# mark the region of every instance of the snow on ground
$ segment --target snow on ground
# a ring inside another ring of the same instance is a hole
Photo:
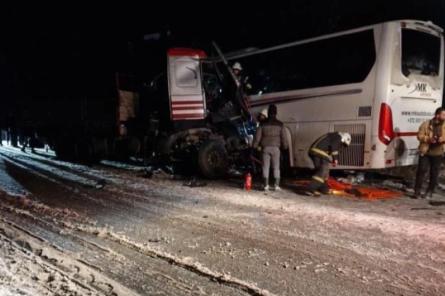
[[[18,162],[19,165],[24,165],[31,169],[49,173],[53,176],[66,181],[76,182],[88,186],[97,187],[98,183],[114,183],[119,182],[120,176],[114,172],[101,168],[80,164],[60,160],[56,159],[52,152],[40,151],[36,150],[38,153],[23,152],[18,149],[10,147],[1,147],[0,156],[7,157],[7,160]],[[143,167],[112,161],[104,160],[100,162],[108,167],[127,170],[130,171],[142,171]]]
[[[53,247],[51,243],[28,232],[13,223],[0,219],[0,295],[3,296],[2,292],[7,295],[27,295],[31,296],[44,295],[94,295],[137,296],[138,294],[102,274],[93,268],[74,257],[70,257],[66,251]]]
[[[54,268],[47,264],[40,258],[36,256],[29,251],[21,247],[12,241],[0,235],[0,296],[12,296],[23,295],[27,296],[54,295],[100,295],[84,288],[80,285]]]
[[[74,249],[83,260],[111,278],[145,295],[153,295],[157,288],[164,295],[397,295],[445,295],[445,209],[441,204],[445,199],[441,193],[433,201],[413,200],[406,197],[391,200],[370,202],[357,199],[326,197],[317,199],[296,195],[290,186],[281,192],[264,193],[257,191],[245,192],[239,183],[226,181],[210,182],[205,187],[191,188],[162,174],[150,179],[140,178],[138,170],[115,163],[105,163],[92,167],[62,162],[43,155],[35,155],[8,148],[0,148],[0,153],[14,169],[15,182],[29,191],[29,197],[17,199],[1,196],[0,212],[28,230],[52,242],[62,249]],[[90,182],[105,179],[106,185],[101,190],[85,185],[84,179]]]
[[[12,178],[8,174],[6,169],[5,164],[2,158],[0,158],[0,190],[1,190],[5,191],[8,195],[15,196],[23,196],[28,194],[28,192],[17,182]]]
[[[144,169],[144,167],[138,166],[120,162],[107,160],[102,160],[100,163],[104,165],[120,169],[123,169],[133,171],[143,171]]]
[[[90,179],[68,171],[62,171],[56,167],[31,159],[26,159],[26,161],[19,159],[15,160],[19,162],[19,164],[24,162],[30,167],[35,169],[40,172],[46,173],[50,173],[52,175],[56,176],[61,179],[67,181],[81,184],[85,186],[95,187],[98,186],[98,181]],[[3,155],[3,161],[8,160],[5,157],[11,156],[11,153],[9,152],[2,151]]]

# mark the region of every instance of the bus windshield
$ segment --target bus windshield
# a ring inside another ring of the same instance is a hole
[[[423,32],[410,29],[402,29],[402,71],[404,75],[408,77],[413,73],[424,75],[433,76],[439,75],[440,63],[440,57],[441,45],[440,38],[428,33]]]

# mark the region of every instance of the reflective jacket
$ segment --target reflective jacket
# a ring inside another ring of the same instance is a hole
[[[336,133],[330,133],[326,134],[313,143],[309,150],[309,155],[319,157],[327,160],[331,162],[338,159],[339,151],[340,146],[341,147],[342,143],[340,134],[335,132]]]
[[[444,154],[445,150],[445,122],[439,123],[437,125],[438,130],[435,131],[434,124],[434,119],[425,122],[420,126],[417,137],[420,143],[419,148],[419,153],[422,155],[440,156]],[[435,136],[438,142],[437,144],[432,144],[431,142],[434,138]]]

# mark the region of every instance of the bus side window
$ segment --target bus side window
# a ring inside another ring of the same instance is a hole
[[[296,45],[276,50],[252,55],[239,59],[251,81],[253,86],[252,94],[257,94],[311,88],[361,82],[366,79],[376,61],[374,35],[372,29],[360,32],[301,45]]]

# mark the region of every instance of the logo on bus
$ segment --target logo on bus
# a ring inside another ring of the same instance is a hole
[[[418,83],[415,85],[415,89],[409,94],[416,92],[416,91],[419,92],[427,92],[427,84],[425,83]]]

